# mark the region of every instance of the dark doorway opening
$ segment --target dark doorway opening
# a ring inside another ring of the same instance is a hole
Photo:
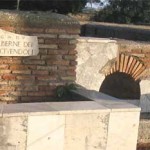
[[[135,81],[133,77],[131,75],[121,72],[115,72],[109,75],[107,75],[102,84],[99,91],[101,92],[117,98],[124,99],[140,99],[140,87],[139,82],[141,81],[137,80]]]

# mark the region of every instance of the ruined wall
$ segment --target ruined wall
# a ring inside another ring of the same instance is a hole
[[[141,77],[140,86],[141,92],[140,101],[140,105],[142,109],[142,112],[150,112],[150,44],[149,42],[145,42],[137,41],[139,42],[124,40],[117,40],[119,52],[127,53],[131,55],[133,55],[137,57],[145,63],[146,68]]]
[[[110,23],[96,22],[84,21],[86,22],[81,22],[82,27],[81,34],[83,36],[101,37],[104,38],[115,38],[131,40],[142,41],[149,41],[150,39],[150,28],[149,26],[135,25],[122,24]]]
[[[136,98],[131,98],[131,103],[138,105],[142,108],[141,112],[150,112],[150,71],[149,60],[150,60],[149,56],[150,44],[146,42],[137,42],[122,40],[112,40],[99,38],[87,37],[81,37],[78,40],[77,48],[76,48],[78,53],[77,56],[77,60],[78,64],[76,69],[77,73],[76,82],[87,89],[99,91],[100,88],[105,78],[105,74],[107,74],[110,70],[112,66],[113,61],[112,60],[117,57],[119,51],[120,52],[127,53],[136,56],[143,61],[146,67],[145,71],[142,75],[140,81],[138,81],[138,86],[140,86],[140,92],[137,93],[137,95],[140,95],[140,101],[132,100]],[[129,95],[128,91],[130,91],[131,92],[128,87],[132,88],[133,86],[130,81],[126,82],[126,77],[124,81],[118,84],[119,86],[124,84],[127,89],[123,94],[128,94],[128,98],[124,98],[128,100],[130,95]],[[108,86],[111,87],[111,83],[109,83]],[[118,82],[118,78],[116,78],[117,83]],[[113,88],[113,89],[114,91],[117,89]],[[115,80],[111,80],[112,82]]]
[[[143,42],[139,41],[135,42],[137,41],[121,40],[117,39],[117,41],[119,49],[118,48],[119,52],[121,52],[126,53],[137,57],[144,62],[145,65],[147,69],[146,75],[145,73],[144,78],[149,77],[150,75],[150,42]]]
[[[29,101],[44,101],[51,100],[54,95],[55,97],[55,90],[57,86],[66,84],[67,83],[71,83],[75,81],[76,75],[75,71],[76,67],[76,51],[75,49],[78,35],[80,32],[80,28],[79,23],[75,20],[67,16],[52,13],[48,12],[44,13],[38,12],[26,12],[4,11],[0,11],[0,29],[11,32],[26,35],[34,35],[38,37],[39,50],[39,54],[37,56],[23,57],[6,57],[0,56],[0,102],[13,102],[20,101],[18,102]]]

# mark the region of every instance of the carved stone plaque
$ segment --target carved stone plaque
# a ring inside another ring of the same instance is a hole
[[[6,31],[0,29],[0,56],[34,56],[38,54],[39,53],[38,40],[36,36],[27,36],[13,33]]]

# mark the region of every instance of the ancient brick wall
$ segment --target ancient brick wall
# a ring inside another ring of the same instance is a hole
[[[120,24],[110,23],[96,22],[84,21],[86,22],[81,22],[82,27],[81,30],[81,35],[84,36],[100,37],[105,38],[116,38],[129,40],[138,41],[149,41],[150,39],[150,27],[148,26],[140,25],[136,25]]]
[[[146,71],[144,73],[142,78],[145,79],[150,78],[150,43],[148,42],[133,41],[125,40],[117,40],[119,52],[122,53],[120,52],[126,53],[130,55],[132,55],[138,57],[138,59],[139,59],[143,62],[146,67]]]
[[[78,23],[73,19],[66,16],[55,14],[38,13],[21,12],[23,13],[11,12],[0,12],[0,16],[2,15],[4,17],[0,17],[0,30],[1,29],[8,31],[25,35],[33,35],[38,37],[39,50],[39,54],[37,56],[19,57],[8,57],[0,56],[0,102],[13,102],[20,101],[18,102],[37,101],[47,101],[54,100],[56,86],[63,85],[67,83],[71,83],[75,81],[76,75],[75,71],[77,62],[76,61],[76,49],[75,51],[76,43],[76,39],[80,31],[80,27]]]
[[[82,26],[81,29],[81,35],[93,37],[106,38],[110,38],[116,40],[119,48],[119,52],[129,53],[127,54],[132,55],[139,57],[138,58],[143,61],[147,69],[146,68],[146,73],[144,77],[142,78],[145,78],[150,77],[150,41],[149,43],[150,37],[150,30],[149,26],[135,25],[117,24],[111,23],[93,22],[80,22]]]

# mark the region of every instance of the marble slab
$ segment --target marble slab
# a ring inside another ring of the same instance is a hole
[[[1,150],[26,150],[27,131],[27,117],[4,117],[0,118],[0,149]]]
[[[107,145],[107,149],[105,150],[136,150],[137,140],[138,134],[139,120],[140,112],[112,112],[110,115],[109,123],[108,134]]]
[[[0,29],[0,56],[33,56],[38,54],[39,53],[38,40],[36,36],[29,36],[17,34]]]
[[[84,87],[88,89],[99,91],[100,86],[102,83],[105,77],[105,75],[98,72],[106,65],[106,64],[108,61],[116,57],[117,57],[118,51],[118,46],[115,40],[112,40],[87,37],[80,37],[77,44],[76,49],[78,53],[77,54],[77,62],[78,62],[76,70],[76,83],[77,83]]]
[[[103,93],[92,90],[88,90],[83,88],[78,88],[77,90],[73,91],[75,93],[85,97],[86,98],[88,98],[105,107],[111,111],[121,111],[119,112],[124,111],[122,112],[128,111],[126,112],[131,111],[138,111],[138,112],[142,109],[136,105],[132,104],[125,100],[121,100],[108,95],[104,94]]]
[[[55,109],[55,110],[59,111],[60,114],[77,114],[82,113],[80,114],[85,113],[91,113],[106,112],[110,112],[110,110],[102,105],[100,104],[95,103],[97,102],[91,101],[76,101],[74,102],[54,102],[50,103],[51,108]]]
[[[108,127],[109,113],[104,113],[94,114],[90,113],[92,114],[82,114],[66,115],[65,137],[65,143],[64,150],[106,150],[107,138],[108,131]]]
[[[2,116],[22,116],[33,115],[54,114],[58,114],[58,112],[54,109],[50,107],[50,103],[22,103],[18,104],[4,104],[3,107]]]
[[[35,103],[29,103],[11,104],[7,105],[7,104],[0,105],[1,111],[1,116],[24,116],[39,115],[62,114],[82,113],[91,113],[106,112],[110,112],[110,110],[102,105],[97,103],[93,101],[76,101],[74,102],[53,102]]]
[[[27,144],[27,150],[63,150],[64,144],[64,133],[65,121],[65,117],[62,115],[46,115],[42,116],[29,116],[28,121],[28,127]]]

